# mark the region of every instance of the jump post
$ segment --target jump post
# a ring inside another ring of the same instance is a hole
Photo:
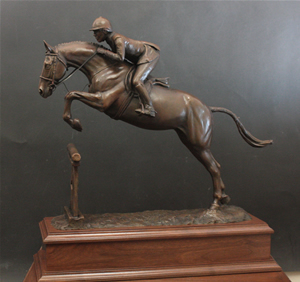
[[[67,146],[67,148],[70,160],[72,166],[71,179],[70,187],[71,189],[70,204],[70,208],[69,208],[65,206],[64,208],[68,219],[70,224],[80,221],[82,221],[84,218],[83,214],[80,211],[78,207],[78,182],[79,184],[78,177],[78,169],[80,165],[81,156],[76,148],[74,144],[70,143]]]

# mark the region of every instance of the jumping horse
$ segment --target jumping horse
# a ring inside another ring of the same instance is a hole
[[[263,147],[272,143],[272,140],[259,140],[248,132],[235,114],[227,109],[218,107],[208,107],[197,98],[192,95],[182,91],[162,86],[161,83],[156,84],[154,79],[149,78],[145,83],[149,89],[152,101],[157,113],[155,118],[138,114],[134,111],[139,107],[140,101],[131,88],[131,78],[135,68],[131,63],[126,61],[120,62],[113,61],[97,52],[98,44],[83,42],[75,42],[65,43],[52,47],[44,41],[46,52],[44,63],[39,83],[39,94],[45,98],[49,97],[58,85],[70,77],[73,73],[66,77],[66,72],[69,67],[73,67],[74,71],[81,70],[89,80],[89,92],[77,91],[72,91],[66,94],[63,118],[74,130],[82,131],[81,121],[72,118],[71,111],[72,100],[77,100],[106,114],[114,119],[118,119],[141,128],[153,130],[175,130],[182,142],[205,167],[209,172],[212,178],[214,190],[213,195],[214,199],[210,209],[217,209],[223,204],[227,204],[230,200],[229,196],[225,194],[225,186],[221,178],[219,163],[215,160],[210,150],[212,138],[212,112],[219,112],[225,113],[232,117],[236,124],[239,132],[244,140],[253,147]]]

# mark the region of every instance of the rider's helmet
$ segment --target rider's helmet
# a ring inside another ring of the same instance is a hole
[[[106,18],[100,17],[98,18],[94,21],[91,29],[89,30],[92,31],[102,29],[107,31],[108,32],[112,32],[112,28],[110,23]]]

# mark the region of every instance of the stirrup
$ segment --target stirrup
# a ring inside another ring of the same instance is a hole
[[[142,105],[142,108],[137,109],[134,111],[140,114],[143,114],[148,115],[152,117],[155,117],[155,114],[156,112],[152,106],[148,105],[147,104],[144,108]]]
[[[145,113],[144,109],[145,110],[144,106],[140,101],[141,108],[136,109],[135,112],[139,113],[140,114],[144,114]]]
[[[137,109],[134,111],[140,114],[144,114],[145,113],[143,109],[141,108]]]

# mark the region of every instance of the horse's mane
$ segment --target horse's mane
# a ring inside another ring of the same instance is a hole
[[[56,46],[58,47],[71,44],[75,43],[80,44],[87,44],[96,46],[96,43],[91,42],[79,41],[72,41],[70,42],[60,43]]]
[[[61,43],[55,46],[58,48],[62,46],[62,47],[68,45],[74,44],[74,43],[78,44],[87,45],[91,45],[91,46],[96,48],[99,47],[100,47],[106,50],[110,50],[111,49],[107,48],[104,46],[97,43],[92,42],[78,41],[73,41],[71,42]]]
[[[109,51],[111,51],[111,49],[107,48],[104,46],[100,44],[92,42],[78,41],[73,41],[71,42],[61,43],[55,46],[56,53],[57,52],[60,50],[68,47],[76,44],[78,45],[82,45],[84,47],[91,48],[95,50],[96,51],[99,47]],[[124,63],[126,63],[132,65],[132,64],[129,60],[128,62],[125,58]],[[104,57],[102,56],[100,55],[100,57]],[[61,46],[61,49],[60,48]]]

